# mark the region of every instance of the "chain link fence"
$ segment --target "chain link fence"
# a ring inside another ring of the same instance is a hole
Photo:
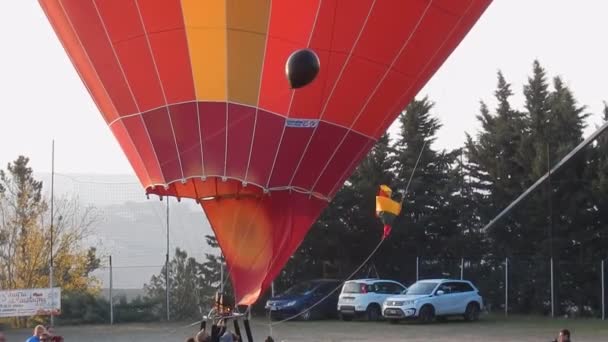
[[[534,257],[525,257],[498,259],[447,259],[439,260],[417,257],[418,279],[448,278],[453,279],[464,279],[473,282],[480,291],[488,311],[510,313],[538,314],[556,317],[595,317],[605,319],[606,307],[606,279],[605,260],[598,260],[593,263],[562,261],[554,261],[550,258]]]
[[[594,263],[580,263],[563,261],[551,263],[551,258],[510,258],[498,260],[483,260],[462,258],[441,260],[419,257],[414,260],[418,271],[418,280],[443,278],[468,280],[474,283],[483,297],[486,311],[505,315],[514,314],[533,314],[569,318],[584,317],[605,318],[606,308],[606,283],[605,261],[599,260]],[[162,272],[164,265],[126,266],[115,260],[112,266],[106,264],[96,271],[95,276],[103,283],[101,295],[105,313],[97,317],[107,323],[118,323],[167,320],[166,289]],[[205,313],[203,309],[213,294],[202,295],[194,289],[179,288],[180,284],[170,285],[168,306],[171,320],[199,319]],[[158,277],[156,287],[132,287],[134,277],[148,279],[147,286],[154,275]],[[404,284],[411,285],[417,279],[413,277]],[[184,300],[192,302],[190,306],[184,306]],[[179,279],[183,283],[189,283],[184,279]]]

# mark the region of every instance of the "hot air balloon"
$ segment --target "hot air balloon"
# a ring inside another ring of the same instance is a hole
[[[38,0],[56,34],[147,193],[196,200],[204,210],[227,261],[238,305],[251,305],[270,284],[305,237],[306,232],[357,165],[400,112],[445,61],[489,5],[489,0]],[[299,88],[292,87],[284,71],[290,55],[302,49],[313,52],[320,62],[313,81]]]

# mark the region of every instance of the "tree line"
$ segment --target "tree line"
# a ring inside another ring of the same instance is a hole
[[[462,259],[466,260],[465,278],[473,280],[481,290],[487,304],[496,309],[504,310],[505,258],[509,258],[509,312],[544,314],[550,313],[550,259],[554,260],[555,314],[598,315],[600,308],[600,260],[605,259],[608,245],[608,134],[604,134],[558,172],[551,175],[550,180],[490,229],[484,231],[483,226],[582,141],[587,118],[591,115],[560,77],[550,78],[538,61],[533,61],[531,74],[523,88],[524,102],[521,108],[512,103],[513,87],[499,70],[494,95],[495,108],[491,108],[482,100],[476,117],[481,127],[477,132],[467,132],[464,146],[449,150],[439,150],[434,147],[441,124],[428,97],[414,99],[398,116],[399,130],[395,136],[383,135],[349,178],[314,225],[275,282],[279,292],[300,281],[320,277],[345,278],[368,256],[381,237],[381,224],[375,216],[375,197],[379,184],[386,184],[397,190],[408,190],[404,199],[402,214],[396,220],[390,237],[356,277],[376,276],[398,280],[408,285],[416,280],[416,261],[418,257],[421,278],[460,277]],[[210,264],[219,265],[216,256],[208,255],[206,262],[190,268],[190,278],[209,279],[203,287],[208,295],[216,290],[219,269],[209,269]],[[147,286],[159,299],[164,296],[162,273]],[[260,310],[270,293],[266,293],[256,306]],[[191,315],[195,312],[194,306],[183,305]],[[604,121],[608,121],[608,105],[602,113]],[[210,245],[218,247],[213,237],[208,237]],[[187,302],[189,291],[185,291],[182,300]],[[192,283],[183,289],[196,287]]]
[[[573,92],[560,77],[550,78],[538,61],[534,61],[531,74],[523,87],[524,103],[522,109],[512,103],[513,87],[499,71],[494,95],[496,106],[491,109],[483,100],[476,116],[481,128],[476,132],[468,132],[464,146],[450,150],[438,150],[434,146],[441,124],[434,111],[434,103],[427,97],[414,99],[399,116],[400,130],[394,137],[382,136],[312,228],[278,280],[284,286],[313,277],[333,276],[338,278],[346,276],[361,263],[381,238],[381,224],[374,215],[375,195],[380,184],[387,184],[396,189],[405,189],[410,178],[411,182],[404,201],[402,214],[395,222],[391,236],[372,259],[373,273],[366,271],[356,276],[377,275],[411,284],[416,278],[416,256],[420,259],[427,277],[459,277],[461,257],[466,260],[466,278],[474,280],[495,309],[504,305],[504,258],[510,259],[509,309],[514,312],[547,314],[550,309],[550,257],[554,260],[556,314],[574,312],[584,315],[597,315],[600,308],[600,260],[607,257],[608,235],[608,134],[604,134],[558,172],[551,175],[550,180],[490,229],[484,231],[483,226],[582,141],[588,113],[586,107],[578,103]],[[608,108],[605,104],[602,116],[608,122]],[[417,171],[412,170],[420,154]]]
[[[439,150],[434,145],[441,126],[432,100],[427,97],[413,99],[398,117],[399,131],[393,136],[383,135],[329,204],[274,283],[279,291],[299,281],[320,277],[345,278],[362,262],[379,241],[382,233],[381,224],[375,216],[375,197],[379,184],[386,184],[398,191],[407,188],[402,213],[396,220],[390,237],[357,276],[380,276],[411,284],[416,278],[416,257],[420,260],[420,277],[459,277],[461,258],[466,260],[465,278],[474,280],[493,309],[504,304],[504,262],[509,259],[509,309],[513,312],[546,314],[550,311],[549,260],[554,259],[556,313],[599,314],[599,261],[606,258],[608,242],[608,134],[602,135],[502,220],[484,232],[483,226],[580,142],[590,113],[576,99],[574,93],[559,76],[550,78],[538,61],[534,61],[531,74],[523,88],[524,103],[521,107],[513,104],[514,89],[502,73],[498,72],[493,109],[482,100],[476,116],[481,129],[468,133],[463,147]],[[50,203],[42,193],[42,183],[36,180],[26,158],[21,156],[0,172],[0,289],[47,287],[49,283],[50,245]],[[99,281],[90,275],[100,264],[96,249],[85,247],[84,240],[99,217],[94,208],[81,206],[76,198],[65,197],[57,199],[53,214],[55,283],[63,289],[61,320],[67,323],[109,322],[109,303],[100,297]],[[217,240],[209,235],[206,243],[217,250],[199,262],[178,248],[169,264],[170,315],[172,319],[201,318],[220,285]],[[166,314],[166,270],[164,266],[145,286],[146,295],[128,303],[125,297],[115,299],[115,321],[161,320]],[[608,122],[608,108],[605,104],[602,116]],[[13,324],[24,325],[26,320],[11,320]],[[445,115],[467,115],[471,113],[441,113]],[[230,280],[225,285],[230,294]],[[264,297],[257,305],[263,307]]]

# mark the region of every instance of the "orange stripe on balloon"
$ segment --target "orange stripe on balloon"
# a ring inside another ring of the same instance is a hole
[[[226,57],[227,53],[226,42],[226,0],[182,0],[182,9],[186,30],[197,100],[204,101],[226,101]]]
[[[228,29],[227,33],[228,55],[227,61],[228,65],[227,75],[228,79],[228,96],[229,100],[246,105],[257,106],[261,72],[263,62],[270,8],[270,0],[243,1],[239,0],[227,0],[227,23]]]
[[[224,199],[203,201],[202,206],[213,229],[226,259],[239,302],[244,305],[252,304],[260,293],[260,287],[266,274],[266,270],[273,255],[272,240],[272,226],[268,216],[267,208],[262,202],[262,198],[244,198],[240,199]]]

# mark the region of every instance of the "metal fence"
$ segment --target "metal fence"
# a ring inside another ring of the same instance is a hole
[[[510,313],[527,313],[542,314],[553,317],[596,317],[604,319],[606,314],[605,259],[590,263],[583,263],[534,257],[524,258],[507,258],[500,260],[483,259],[479,260],[463,258],[443,260],[427,259],[418,257],[416,261],[416,279],[445,278],[470,280],[478,287],[485,301],[486,309],[493,312],[502,311],[506,316]]]
[[[538,314],[554,317],[592,317],[605,319],[606,312],[605,261],[601,259],[594,263],[580,263],[564,261],[553,262],[551,258],[508,258],[500,260],[448,259],[441,260],[419,257],[409,263],[415,265],[415,274],[402,281],[408,286],[416,280],[442,278],[470,280],[477,286],[484,300],[487,312],[510,314]],[[102,294],[107,300],[107,318],[109,323],[139,320],[157,320],[178,319],[167,314],[179,315],[183,299],[174,301],[172,290],[168,294],[168,306],[164,303],[156,303],[156,308],[143,303],[128,305],[148,295],[142,287],[133,287],[133,279],[149,279],[154,275],[161,276],[162,265],[134,266],[126,266],[115,260],[112,264],[107,263],[94,274],[104,284]],[[196,303],[199,299],[193,294],[191,300]],[[141,312],[149,309],[153,312]]]
[[[177,246],[199,262],[205,261],[205,253],[218,253],[207,246],[204,235],[212,233],[198,206],[192,203],[146,199],[139,183],[133,178],[58,175],[56,179],[56,191],[65,194],[77,194],[82,203],[95,205],[102,220],[95,226],[94,236],[97,241],[90,244],[102,246],[97,255],[103,255],[102,267],[93,274],[101,283],[103,297],[107,299],[102,317],[107,322],[124,322],[146,314],[148,319],[179,319],[168,313],[179,313],[182,306],[191,303],[180,301],[180,294],[167,292],[162,302],[147,307],[148,303],[138,303],[136,298],[148,295],[143,291],[143,285],[149,282],[153,275],[162,276],[161,271],[167,259],[171,259]],[[470,257],[446,259],[421,256],[398,261],[406,268],[405,279],[397,279],[409,285],[418,279],[441,278],[470,279],[480,290],[489,311],[506,313],[535,313],[550,316],[585,316],[605,318],[606,309],[605,268],[604,261],[580,262],[542,257],[519,256],[507,259]],[[289,284],[288,279],[279,279],[278,284]],[[390,273],[379,276],[391,278]],[[127,305],[135,300],[137,305]],[[277,288],[278,292],[286,288]]]

